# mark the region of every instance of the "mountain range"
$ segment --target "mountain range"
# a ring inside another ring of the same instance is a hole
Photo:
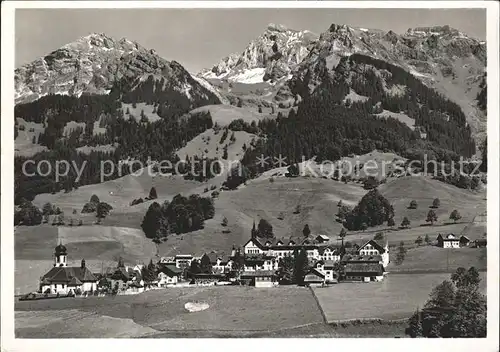
[[[446,158],[463,155],[469,158],[478,155],[486,133],[486,115],[484,102],[486,87],[486,44],[448,26],[413,28],[402,34],[386,31],[333,24],[324,32],[318,35],[306,30],[300,31],[270,23],[261,35],[249,43],[241,54],[230,54],[214,65],[196,74],[190,73],[179,63],[162,58],[153,50],[124,38],[117,40],[99,32],[85,36],[15,70],[16,155],[21,159],[63,147],[83,158],[99,153],[99,159],[111,153],[115,159],[174,156],[183,148],[182,158],[189,149],[195,157],[233,155],[248,161],[252,152],[266,150],[272,146],[258,143],[288,143],[286,135],[293,121],[314,120],[318,129],[323,124],[332,134],[332,119],[323,121],[326,111],[345,109],[337,113],[350,115],[362,110],[365,127],[372,123],[371,116],[394,125],[397,144],[386,143],[385,136],[369,136],[365,144],[351,147],[350,131],[336,131],[338,146],[326,146],[326,157],[337,157],[354,150],[361,152],[376,147],[404,153],[415,150],[430,150]],[[221,141],[220,148],[207,142],[221,127],[233,132],[246,133],[240,143]],[[306,144],[308,153],[317,154],[320,147],[308,148],[314,138],[300,131],[296,143]],[[296,153],[290,144],[288,153]],[[96,182],[90,174],[88,182]]]

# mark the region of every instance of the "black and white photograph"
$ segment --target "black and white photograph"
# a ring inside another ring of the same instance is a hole
[[[109,345],[96,342],[91,349],[127,348],[127,339],[142,339],[133,349],[158,345],[160,349],[251,348],[287,349],[296,347],[330,349],[334,346],[345,349],[415,350],[417,345],[429,350],[498,351],[498,165],[499,161],[498,82],[498,3],[485,1],[451,2],[362,2],[110,2],[7,2],[2,3],[2,351],[89,350],[86,339],[115,342]]]

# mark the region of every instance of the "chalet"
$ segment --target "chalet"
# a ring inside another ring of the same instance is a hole
[[[111,282],[111,288],[120,291],[126,290],[126,287],[127,289],[129,281],[131,284],[132,280],[131,274],[124,266],[120,266],[115,269],[115,270],[109,277],[109,278]]]
[[[208,255],[212,269],[212,272],[217,273],[222,273],[229,272],[232,268],[233,261],[232,261],[228,255],[217,253],[213,251],[205,255]]]
[[[460,239],[456,237],[452,234],[446,235],[448,236],[442,236],[440,233],[437,237],[437,241],[438,247],[445,248],[459,248],[460,246]]]
[[[362,245],[357,249],[357,254],[365,256],[381,256],[381,263],[386,267],[390,263],[388,243],[386,242],[385,246],[383,247],[378,243],[374,240],[370,240]]]
[[[329,242],[330,238],[328,236],[320,234],[321,235],[319,235],[314,239],[319,243],[324,243]]]
[[[53,268],[40,278],[40,288],[41,292],[60,293],[65,294],[79,290],[83,292],[88,291],[96,291],[98,279],[86,266],[85,259],[82,259],[80,267],[67,267],[67,250],[65,246],[60,244],[55,248]]]
[[[244,249],[244,254],[247,255],[255,255],[264,253],[265,249],[265,244],[263,244],[256,238],[251,238],[250,240],[245,243],[243,247]]]
[[[344,279],[347,281],[359,281],[366,282],[375,281],[379,281],[383,280],[384,274],[384,268],[382,264],[378,263],[369,262],[363,263],[359,263],[349,262],[344,265]]]
[[[273,256],[265,254],[257,254],[255,255],[245,255],[244,260],[243,271],[247,272],[248,271],[258,271],[262,270],[266,271],[271,270],[278,270],[278,260]]]
[[[194,274],[191,283],[200,286],[212,286],[218,284],[216,283],[225,279],[225,275],[224,274],[204,273]]]
[[[315,263],[314,268],[324,276],[324,282],[327,283],[336,283],[337,281],[337,274],[335,270],[335,262],[337,261],[329,260],[320,260]]]
[[[126,291],[129,293],[140,293],[144,292],[145,288],[144,284],[140,282],[135,281],[129,284]]]
[[[241,274],[241,280],[245,282],[249,285],[262,288],[269,287],[277,286],[278,282],[277,277],[274,270],[259,270],[255,271],[246,271]]]
[[[193,260],[194,259],[192,255],[181,254],[177,254],[174,259],[176,267],[181,269],[185,269],[190,267]]]
[[[466,236],[465,235],[461,235],[459,239],[459,242],[460,246],[469,246],[470,242],[471,243],[470,239]]]
[[[323,285],[325,282],[325,275],[320,271],[314,268],[313,268],[305,275],[304,280],[304,284],[307,286],[316,286]]]
[[[325,247],[321,247],[318,249],[318,253],[321,259],[321,260],[328,261],[332,261],[337,262],[335,261],[340,261],[341,257],[341,250],[342,249],[331,246],[327,246]]]
[[[159,268],[158,277],[158,287],[166,287],[172,285],[176,285],[182,278],[183,270],[179,268],[173,264],[160,264]]]

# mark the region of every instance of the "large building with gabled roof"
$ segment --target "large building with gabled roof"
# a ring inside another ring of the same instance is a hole
[[[40,290],[43,292],[66,294],[80,290],[81,292],[90,291],[96,291],[98,279],[86,266],[85,259],[82,259],[80,267],[71,267],[67,266],[67,248],[61,243],[55,248],[54,257],[54,264],[51,270],[41,277],[40,282]]]

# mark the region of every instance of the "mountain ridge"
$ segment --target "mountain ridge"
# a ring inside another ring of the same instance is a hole
[[[198,74],[205,78],[209,78],[224,79],[237,82],[246,83],[256,83],[264,81],[275,81],[288,75],[295,65],[297,65],[304,58],[308,51],[307,47],[317,39],[317,35],[308,30],[294,30],[278,24],[270,23],[264,32],[248,44],[242,53],[233,53],[224,58],[210,69],[203,70]],[[245,71],[253,71],[253,75],[245,74]]]
[[[190,73],[179,63],[173,60],[169,61],[157,55],[155,49],[146,49],[136,42],[123,38],[118,40],[101,33],[93,33],[79,38],[75,41],[64,45],[48,54],[15,70],[15,98],[16,104],[29,102],[49,94],[54,94],[79,96],[84,93],[93,94],[109,94],[116,83],[122,80],[134,80],[143,75],[159,75],[167,77],[175,86],[175,81],[189,82],[191,86],[205,94],[210,90],[208,86],[191,77]],[[212,90],[211,94],[218,95]]]

